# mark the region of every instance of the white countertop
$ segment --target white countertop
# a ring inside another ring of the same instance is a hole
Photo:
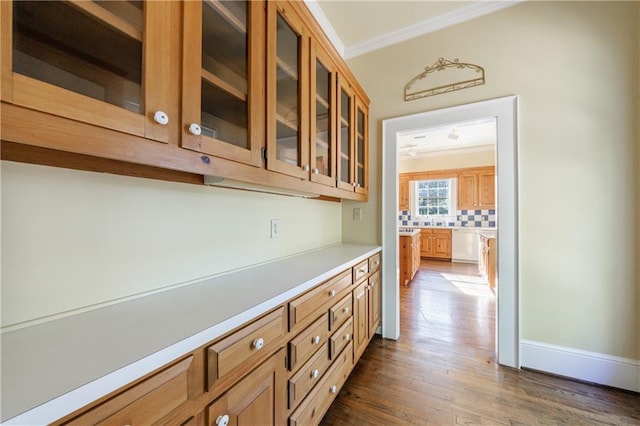
[[[225,275],[204,280],[198,283],[124,302],[38,325],[2,334],[1,394],[2,424],[46,424],[62,417],[199,347],[372,255],[382,250],[379,246],[342,244],[310,252]]]
[[[421,231],[420,229],[416,228],[410,228],[402,229],[403,228],[399,229],[398,234],[400,236],[412,236],[420,233]]]
[[[496,231],[496,228],[469,227],[457,226],[412,226],[406,225],[408,226],[398,226],[399,233],[404,229],[418,229],[416,230],[425,229],[446,229],[456,230],[479,231]]]

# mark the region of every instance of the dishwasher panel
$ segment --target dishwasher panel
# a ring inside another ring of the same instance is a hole
[[[479,240],[478,231],[470,229],[452,229],[452,262],[474,263],[478,263],[479,257]]]

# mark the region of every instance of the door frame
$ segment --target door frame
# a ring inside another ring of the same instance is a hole
[[[496,272],[498,276],[496,333],[497,358],[499,364],[519,368],[519,336],[520,330],[519,315],[518,220],[518,136],[517,132],[518,96],[508,96],[495,99],[388,119],[382,121],[382,237],[383,309],[382,334],[384,338],[396,339],[400,336],[398,241],[397,235],[398,221],[398,197],[397,178],[398,174],[397,133],[418,128],[441,126],[461,122],[493,117],[497,124],[496,162],[497,174],[497,219],[499,224],[497,235],[498,251]]]

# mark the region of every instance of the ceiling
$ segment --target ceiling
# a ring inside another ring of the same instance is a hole
[[[405,160],[435,155],[464,153],[490,150],[494,151],[497,138],[496,131],[496,118],[489,118],[440,127],[421,129],[416,129],[400,133],[397,137],[398,155],[399,160]]]
[[[479,17],[518,3],[523,0],[485,1],[436,1],[424,0],[420,1],[334,0],[305,0],[305,2],[337,49],[345,59],[350,58],[415,37]]]

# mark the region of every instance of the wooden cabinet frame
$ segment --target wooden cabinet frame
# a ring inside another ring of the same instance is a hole
[[[265,38],[266,28],[264,3],[256,1],[247,1],[248,22],[247,26],[248,38],[248,63],[246,103],[248,108],[247,115],[247,149],[212,137],[203,135],[193,135],[187,130],[192,123],[201,124],[201,81],[203,77],[202,60],[202,16],[204,7],[211,7],[208,2],[196,1],[184,1],[182,65],[183,69],[182,92],[181,143],[184,148],[259,167],[263,167],[262,151],[265,145],[264,129],[265,125],[265,51]],[[231,87],[229,91],[236,92]]]

